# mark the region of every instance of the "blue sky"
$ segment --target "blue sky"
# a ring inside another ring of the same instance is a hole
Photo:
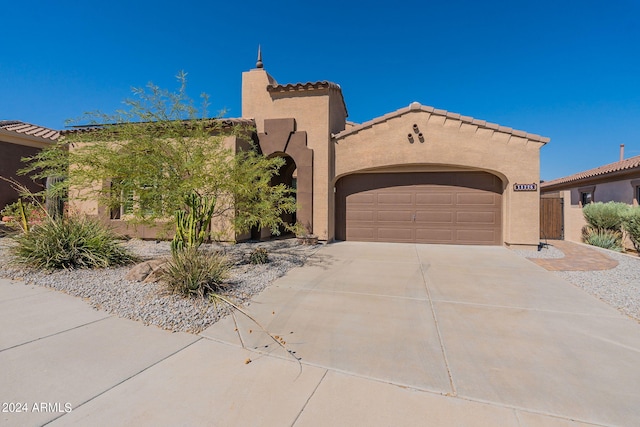
[[[435,1],[431,0],[371,3],[332,0],[315,3],[295,1],[129,1],[113,0],[108,2],[25,0],[2,4],[3,26],[0,38],[0,120],[20,120],[61,130],[66,120],[79,117],[84,111],[97,110],[110,113],[122,106],[122,100],[131,96],[131,87],[140,87],[151,81],[165,88],[176,89],[175,76],[180,69],[188,73],[190,95],[195,98],[204,91],[211,96],[213,114],[224,108],[228,117],[240,117],[241,73],[255,67],[257,45],[262,44],[265,69],[280,83],[328,80],[341,85],[351,121],[362,122],[406,106],[413,101],[552,138],[541,152],[541,179],[549,180],[618,160],[620,144],[625,144],[626,157],[640,155],[640,0]]]

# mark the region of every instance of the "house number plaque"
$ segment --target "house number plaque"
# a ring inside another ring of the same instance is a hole
[[[537,185],[536,183],[532,183],[530,184],[514,184],[514,191],[536,191],[537,189]]]

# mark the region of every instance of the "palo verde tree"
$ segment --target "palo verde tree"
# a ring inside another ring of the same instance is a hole
[[[196,107],[186,93],[186,74],[182,72],[177,76],[180,86],[175,92],[162,89],[151,83],[145,88],[133,89],[134,97],[125,101],[126,108],[113,114],[97,112],[85,113],[79,121],[84,124],[65,134],[59,143],[32,157],[23,173],[32,173],[37,178],[52,176],[65,178],[48,190],[54,193],[70,191],[70,198],[96,200],[104,206],[114,209],[124,206],[126,213],[125,218],[135,223],[152,223],[158,220],[177,226],[177,248],[198,246],[206,237],[208,225],[214,220],[228,218],[235,231],[242,232],[253,226],[266,227],[277,233],[282,224],[281,213],[295,211],[295,199],[290,188],[283,185],[271,186],[271,179],[282,165],[282,159],[263,157],[254,145],[247,143],[246,149],[235,152],[224,146],[225,136],[238,136],[250,141],[248,130],[223,120],[206,118],[207,98],[204,94],[202,106]]]

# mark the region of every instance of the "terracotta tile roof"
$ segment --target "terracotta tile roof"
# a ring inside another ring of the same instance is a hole
[[[507,133],[516,136],[526,138],[532,141],[540,142],[544,144],[550,141],[550,138],[517,130],[481,120],[478,120],[468,116],[464,116],[454,113],[428,106],[424,106],[417,102],[413,102],[409,106],[384,115],[369,121],[345,130],[332,136],[338,139],[370,127],[412,111],[422,111],[452,119],[459,120],[464,123],[472,124],[484,128],[491,129],[497,132]]]
[[[59,131],[35,125],[19,121],[12,121],[4,120],[0,122],[0,129],[7,131],[46,139],[52,141],[56,141],[60,135]]]
[[[631,171],[637,169],[640,173],[640,156],[637,156],[619,161],[568,176],[541,183],[541,188],[545,188],[562,184],[566,184],[576,182],[610,174],[627,171]]]
[[[306,90],[329,89],[336,89],[341,90],[341,88],[338,84],[327,81],[319,81],[317,82],[298,83],[292,84],[284,84],[286,85],[279,84],[269,85],[266,89],[270,92],[302,91]]]
[[[280,92],[278,93],[293,92],[297,92],[319,90],[329,89],[330,90],[335,90],[339,92],[346,115],[348,116],[348,113],[340,85],[327,81],[320,81],[316,82],[312,82],[289,84],[279,84],[275,83],[267,86],[267,91],[271,93]]]

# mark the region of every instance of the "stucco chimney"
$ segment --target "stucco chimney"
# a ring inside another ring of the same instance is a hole
[[[620,144],[620,161],[624,160],[624,146],[625,148],[624,144]]]

